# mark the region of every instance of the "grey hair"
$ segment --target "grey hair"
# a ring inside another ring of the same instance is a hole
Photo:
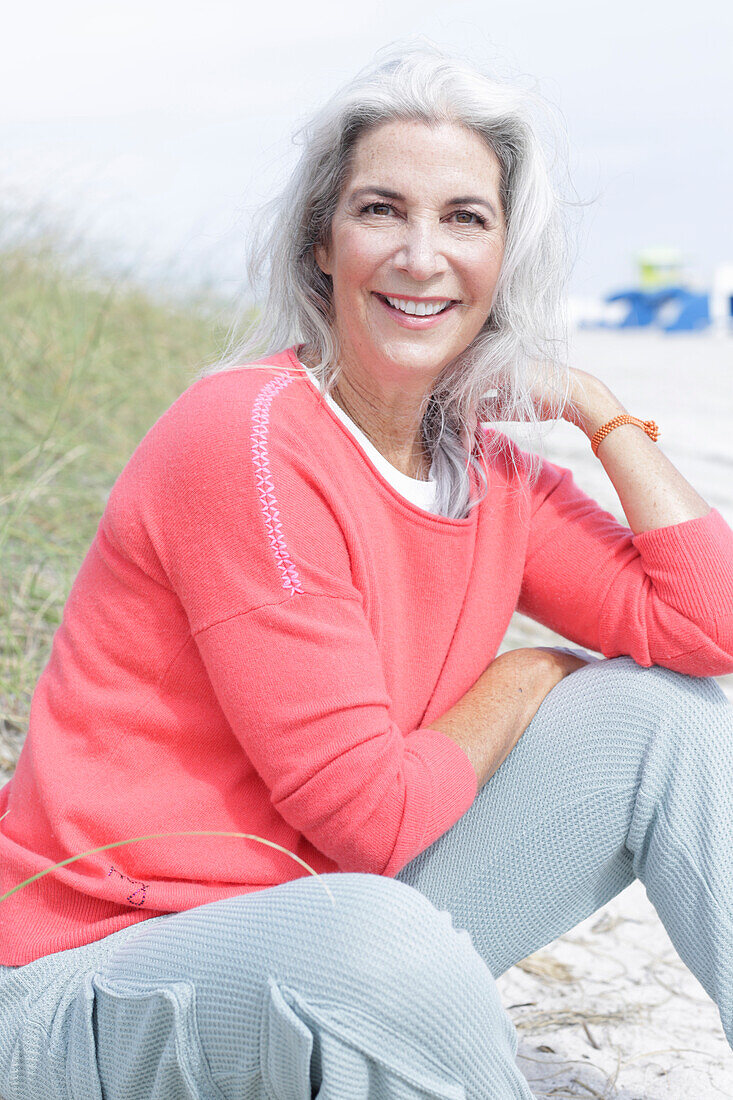
[[[383,47],[374,60],[338,91],[293,137],[302,137],[303,150],[285,189],[262,206],[253,224],[246,266],[249,287],[256,291],[266,270],[266,300],[237,344],[231,336],[222,357],[199,372],[199,377],[240,366],[300,343],[313,350],[321,393],[330,395],[340,376],[340,355],[333,310],[331,277],[323,273],[315,261],[314,245],[328,243],[333,216],[352,167],[357,140],[371,128],[396,119],[430,124],[459,123],[483,138],[500,164],[500,195],[506,227],[505,250],[492,308],[478,335],[438,376],[424,405],[422,432],[436,482],[436,513],[451,518],[463,518],[489,491],[483,465],[501,451],[517,469],[513,449],[502,431],[483,431],[481,425],[494,421],[522,421],[541,440],[540,422],[531,393],[539,362],[547,372],[547,401],[555,420],[569,402],[568,335],[563,293],[569,272],[569,238],[559,209],[564,201],[553,185],[541,135],[532,117],[532,107],[544,110],[549,106],[538,94],[486,75],[462,59],[452,58],[422,36]],[[483,492],[479,499],[470,500],[469,462],[476,469]],[[529,483],[539,474],[540,458],[530,454]],[[552,128],[561,139],[565,131],[556,125]]]

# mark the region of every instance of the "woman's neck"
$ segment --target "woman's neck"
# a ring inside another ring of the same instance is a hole
[[[409,444],[396,443],[394,436],[382,436],[370,426],[364,426],[365,417],[355,412],[350,401],[345,401],[337,383],[332,390],[331,397],[361,430],[384,458],[398,470],[414,480],[427,481],[430,464],[430,456],[422,441]]]
[[[343,368],[337,382],[331,391],[331,397],[359,428],[386,460],[403,474],[415,480],[427,481],[431,462],[430,456],[422,437],[421,423],[415,430],[413,417],[411,426],[406,426],[404,418],[388,419],[384,410],[372,395],[352,383]],[[302,348],[299,359],[311,369],[315,369],[315,359]]]

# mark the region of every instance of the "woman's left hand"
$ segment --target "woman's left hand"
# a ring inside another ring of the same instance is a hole
[[[578,427],[590,438],[600,426],[615,416],[628,411],[600,379],[586,371],[569,367],[569,399],[561,413],[562,418]],[[542,420],[558,419],[558,406],[564,394],[548,368],[538,367],[536,379],[531,392],[538,418]]]

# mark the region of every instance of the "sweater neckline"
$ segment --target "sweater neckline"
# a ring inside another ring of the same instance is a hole
[[[297,356],[297,344],[286,349],[286,354],[320,408],[324,410],[338,429],[349,441],[350,446],[356,450],[379,485],[400,508],[415,517],[419,517],[422,521],[441,526],[447,525],[458,528],[470,528],[474,526],[478,507],[474,507],[466,518],[451,518],[424,509],[402,495],[377,467],[368,453],[344,422],[329,405],[320,390],[307,375],[307,369]],[[475,470],[472,465],[469,470],[472,491],[477,488],[478,478]]]

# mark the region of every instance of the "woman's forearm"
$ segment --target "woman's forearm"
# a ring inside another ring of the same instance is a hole
[[[635,534],[649,530],[673,525],[709,514],[710,506],[696,491],[645,432],[636,425],[624,424],[612,430],[600,443],[597,455],[616,490],[629,526]],[[604,424],[620,413],[629,412],[602,382],[592,375],[576,369],[573,373],[573,406],[566,411],[566,419],[580,427],[589,438]],[[632,414],[642,419],[649,419],[651,415],[646,409]]]
[[[448,735],[463,749],[474,767],[480,788],[498,768],[525,731],[549,691],[563,678],[587,663],[583,659],[559,650],[547,647],[527,647],[508,651],[495,658],[485,671],[453,707],[430,723],[430,727]]]

